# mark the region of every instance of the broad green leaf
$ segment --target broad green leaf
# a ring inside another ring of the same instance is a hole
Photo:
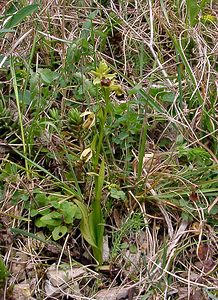
[[[70,203],[66,201],[62,203],[60,208],[63,214],[64,220],[66,224],[72,224],[76,213],[78,209],[78,207],[74,204]]]
[[[47,220],[41,220],[46,226],[50,226],[55,227],[60,225],[61,223],[61,219],[51,219]],[[41,219],[45,217],[44,216],[42,217],[41,218]]]
[[[175,94],[172,92],[162,92],[161,94],[160,92],[159,98],[164,102],[173,103],[173,102],[175,98]]]
[[[37,218],[35,221],[35,226],[39,228],[44,227],[47,225],[42,221],[41,222],[41,218]]]
[[[55,211],[54,211],[50,213],[45,216],[43,216],[44,220],[55,219],[60,218],[63,216],[61,214]]]
[[[40,69],[39,72],[42,79],[45,83],[50,84],[55,80],[58,79],[59,75],[57,72],[52,71],[49,69]]]
[[[41,210],[38,212],[41,216],[48,215],[50,213],[50,209],[48,208]]]
[[[39,90],[40,81],[40,77],[39,73],[35,72],[34,71],[31,75],[29,82],[30,82],[30,93],[32,98],[33,98],[38,94]]]
[[[115,199],[116,199],[120,200],[118,199],[125,200],[126,198],[126,196],[124,192],[120,190],[118,190],[115,188],[111,188],[110,192],[110,196]]]
[[[48,214],[41,217],[40,220],[42,222],[46,225],[54,226],[58,226],[60,225],[62,221],[61,219],[62,215],[60,213],[56,212],[52,212]]]
[[[47,197],[45,193],[38,193],[40,194],[36,194],[34,201],[36,203],[37,207],[42,207],[47,206],[49,202]]]
[[[3,29],[12,28],[19,24],[23,21],[25,17],[30,16],[30,15],[38,10],[38,5],[36,4],[31,4],[33,5],[28,5],[24,7],[15,13],[6,23]]]
[[[94,210],[90,213],[89,218],[89,222],[90,230],[92,233],[96,238],[96,246],[93,246],[92,244],[92,248],[94,256],[100,265],[101,263],[102,265],[102,260],[103,242],[104,228],[103,224],[104,222],[103,215],[101,209],[98,213],[98,217],[96,217],[95,212]]]
[[[67,232],[67,227],[65,226],[57,226],[57,228],[56,226],[52,232],[52,236],[55,241],[63,237]]]
[[[39,211],[38,213],[38,210],[34,209],[31,209],[30,214],[31,217],[36,217],[34,216],[38,215]]]
[[[75,199],[74,201],[79,208],[81,212],[82,218],[81,217],[80,228],[81,232],[83,237],[91,246],[96,247],[95,239],[94,238],[89,226],[88,219],[88,211],[86,206],[80,201]]]
[[[61,205],[59,202],[55,201],[51,203],[52,207],[58,210],[60,209]]]
[[[60,200],[60,196],[58,195],[49,195],[48,198],[50,204],[51,202],[51,204]]]

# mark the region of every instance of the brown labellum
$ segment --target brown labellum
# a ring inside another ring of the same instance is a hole
[[[104,86],[109,87],[111,83],[111,80],[107,78],[103,78],[101,81],[101,85]]]
[[[189,196],[189,199],[193,202],[195,202],[199,200],[199,198],[198,194],[194,191],[192,191]]]

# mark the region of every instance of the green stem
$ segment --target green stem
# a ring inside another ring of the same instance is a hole
[[[110,92],[108,89],[104,89],[105,107],[101,112],[100,119],[100,123],[99,136],[97,145],[96,149],[96,153],[94,163],[95,168],[98,165],[100,153],[101,149],[103,145],[104,131],[107,118],[108,112],[109,112],[110,98]]]
[[[105,169],[104,154],[100,166],[99,174],[95,178],[95,197],[92,203],[91,208],[92,206],[92,211],[89,217],[89,221],[90,229],[95,239],[96,246],[92,246],[94,256],[100,265],[102,264],[103,239],[104,231],[104,227],[103,225],[104,221],[102,209],[101,204],[102,193],[104,181],[105,173]],[[93,163],[95,170],[99,164],[100,158],[100,153],[103,148],[104,152],[103,144],[103,140],[105,131],[105,127],[110,107],[110,93],[109,89],[104,89],[104,93],[105,107],[101,109],[98,116],[100,121],[99,128],[99,132],[97,144],[96,149],[95,157],[93,157]]]

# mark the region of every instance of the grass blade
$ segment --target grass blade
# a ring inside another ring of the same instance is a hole
[[[12,56],[11,55],[10,63],[11,73],[13,81],[13,85],[16,101],[17,108],[18,112],[19,122],[21,133],[21,137],[23,145],[23,150],[24,154],[25,164],[27,176],[28,179],[30,176],[29,171],[29,167],[27,157],[27,151],[25,137],[23,124],[23,120],[21,111],[20,102],[19,96],[17,83],[15,70],[14,65],[14,61]]]
[[[190,78],[196,90],[196,94],[198,99],[199,105],[202,105],[203,103],[203,99],[199,90],[199,88],[197,82],[190,65],[186,57],[184,52],[180,41],[178,41],[174,36],[172,39],[176,49],[178,52],[183,63]]]
[[[38,6],[37,4],[33,4],[24,7],[15,13],[6,23],[4,27],[6,29],[15,27],[17,25],[22,22],[25,18],[25,17],[30,16],[30,15],[38,10]]]

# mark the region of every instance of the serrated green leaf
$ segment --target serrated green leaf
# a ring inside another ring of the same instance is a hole
[[[31,4],[33,5],[28,5],[24,7],[15,13],[6,23],[4,27],[4,29],[12,28],[14,27],[23,21],[25,17],[29,16],[33,13],[38,10],[38,5],[36,4]]]
[[[78,208],[77,207],[75,204],[70,203],[66,201],[62,203],[60,208],[62,212],[64,219],[65,223],[68,224],[72,224],[76,213]]]

